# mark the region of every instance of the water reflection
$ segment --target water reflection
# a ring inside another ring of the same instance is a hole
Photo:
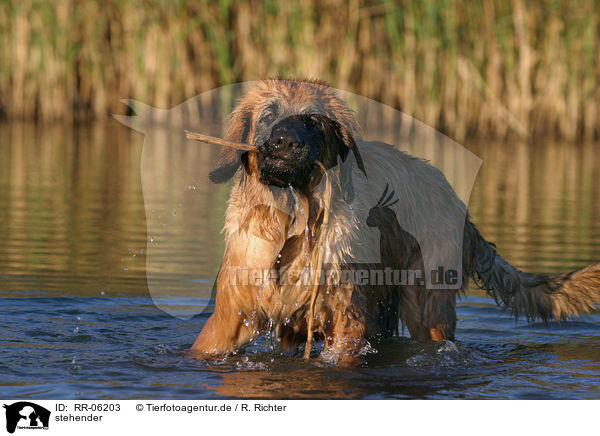
[[[148,292],[145,280],[147,244],[154,243],[146,235],[146,220],[140,174],[143,136],[112,120],[102,124],[77,126],[16,124],[1,125],[0,172],[0,293],[13,295],[23,292],[51,291],[76,295],[135,294]],[[471,196],[470,211],[473,219],[487,238],[495,242],[503,255],[517,266],[536,272],[561,273],[600,260],[600,155],[596,144],[550,143],[529,145],[521,143],[489,144],[466,144],[484,162]],[[215,161],[218,149],[191,144],[167,132],[158,136],[170,147],[152,147],[155,184],[166,191],[190,186],[174,208],[178,219],[164,219],[171,233],[178,235],[179,244],[161,247],[158,240],[154,247],[153,274],[164,294],[183,294],[194,288],[203,299],[210,293],[223,248],[221,229],[228,187],[212,185],[203,179]],[[199,174],[197,183],[188,183],[180,174]],[[170,195],[152,201],[157,205]]]
[[[221,379],[213,385],[206,386],[220,396],[228,398],[309,399],[350,399],[364,395],[365,391],[353,386],[352,381],[344,378],[342,372],[328,368],[317,368],[299,363],[299,359],[285,363],[283,358],[278,357],[276,365],[261,363],[253,356],[254,363],[245,369],[239,370],[229,370],[221,373]]]
[[[36,126],[29,124],[1,125],[0,174],[0,292],[5,295],[27,291],[31,293],[51,291],[70,295],[135,294],[147,292],[145,277],[146,245],[146,222],[140,176],[140,159],[144,136],[131,131],[112,119],[106,123],[87,126]],[[163,253],[167,266],[190,258],[207,273],[186,278],[202,284],[198,287],[210,290],[218,263],[223,205],[211,215],[200,214],[193,229],[202,241],[176,253]],[[225,198],[212,190],[199,193],[201,200],[189,203],[198,207],[213,203],[223,204]],[[163,276],[166,290],[175,288],[178,278],[166,266]],[[175,156],[178,165],[185,161],[185,156]],[[205,166],[211,165],[214,156],[207,156]]]
[[[536,272],[560,273],[572,270],[600,260],[600,183],[598,183],[600,171],[600,153],[597,144],[573,144],[545,142],[541,144],[508,143],[475,145],[471,149],[482,158],[484,163],[471,197],[469,208],[474,220],[488,240],[495,242],[503,256],[519,267]]]

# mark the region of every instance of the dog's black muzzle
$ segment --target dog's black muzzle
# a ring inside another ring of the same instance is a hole
[[[298,188],[302,188],[309,182],[311,173],[314,166],[314,161],[319,158],[320,149],[323,142],[323,135],[309,116],[301,115],[295,115],[282,120],[274,126],[268,139],[259,145],[258,166],[261,181],[266,184],[282,187],[292,186]]]

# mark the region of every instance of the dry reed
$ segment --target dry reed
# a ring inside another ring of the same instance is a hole
[[[193,2],[158,0],[51,0],[5,0],[0,7],[0,114],[4,119],[77,120],[106,117],[110,112],[124,112],[119,99],[131,97],[164,109],[217,86],[274,75],[320,77],[332,85],[390,104],[460,140],[470,135],[502,138],[512,135],[523,137],[555,136],[570,140],[597,138],[599,134],[600,76],[600,5],[596,0],[513,1],[487,0],[373,2],[362,0],[300,0],[296,2],[257,1],[251,0],[211,2],[204,0]]]

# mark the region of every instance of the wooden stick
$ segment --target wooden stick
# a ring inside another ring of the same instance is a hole
[[[326,186],[324,197],[325,204],[324,207],[324,216],[321,226],[321,230],[316,248],[316,273],[315,282],[313,285],[309,306],[309,314],[307,330],[307,338],[304,353],[304,359],[309,359],[312,348],[314,316],[314,311],[316,298],[320,282],[323,264],[323,243],[329,220],[332,195],[332,188],[330,179],[326,169],[322,163],[318,160],[314,162],[323,170]]]
[[[229,141],[224,139],[185,130],[186,136],[189,139],[198,140],[207,143],[226,147],[230,147],[242,150],[251,151],[257,151],[257,147],[246,143],[241,143]]]

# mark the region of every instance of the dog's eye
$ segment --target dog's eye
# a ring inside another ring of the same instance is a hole
[[[261,118],[261,122],[263,123],[267,123],[272,122],[275,117],[273,113],[271,112],[266,112],[268,113],[263,114]]]

